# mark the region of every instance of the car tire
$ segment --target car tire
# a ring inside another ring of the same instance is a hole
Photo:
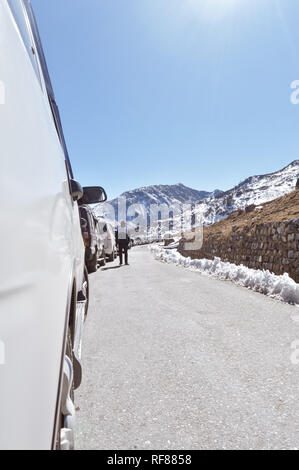
[[[103,258],[101,259],[100,264],[101,266],[105,266],[106,264],[106,257],[105,250],[103,250],[102,254]]]
[[[93,257],[91,261],[89,262],[87,266],[88,272],[89,274],[97,271],[98,259],[98,255],[97,250]]]
[[[113,250],[111,255],[109,255],[108,260],[109,262],[113,262],[114,261],[116,257],[115,254],[115,250]]]

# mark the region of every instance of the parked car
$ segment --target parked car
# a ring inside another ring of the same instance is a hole
[[[79,205],[80,217],[86,221],[86,224],[82,227],[82,231],[85,247],[85,262],[87,267],[88,273],[92,273],[97,271],[98,264],[104,265],[106,257],[105,252],[104,240],[100,232],[98,221],[89,205],[84,203],[81,205]]]
[[[84,249],[77,201],[84,194],[94,203],[103,201],[107,196],[102,188],[82,188],[74,177],[63,134],[59,113],[52,87],[37,27],[29,0],[0,0],[0,80],[5,90],[5,104],[0,104],[0,154],[1,158],[0,185],[1,206],[0,331],[0,449],[69,449],[74,447],[73,425],[75,413],[73,391],[80,385],[82,372],[80,364],[82,331],[88,298],[88,288],[84,257]]]
[[[100,218],[98,221],[101,233],[104,235],[104,241],[105,253],[107,257],[110,262],[114,261],[117,256],[117,249],[116,244],[115,231],[112,225],[104,219]]]
[[[100,247],[99,251],[98,264],[101,266],[105,266],[106,262],[106,252],[105,235],[101,229],[99,222],[99,220],[94,215],[94,219],[96,230],[96,234],[98,242],[98,247]]]

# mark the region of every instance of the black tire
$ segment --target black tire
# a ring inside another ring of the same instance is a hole
[[[106,257],[105,250],[103,250],[102,255],[103,257],[100,261],[100,266],[105,266],[106,264]]]
[[[98,259],[98,255],[97,250],[93,257],[91,261],[89,261],[87,266],[88,272],[89,273],[93,273],[97,271]]]
[[[111,255],[109,255],[108,260],[109,262],[113,262],[114,261],[116,257],[115,250],[113,250]]]

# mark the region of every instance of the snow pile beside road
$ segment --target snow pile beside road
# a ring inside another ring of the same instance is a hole
[[[248,268],[242,265],[237,265],[227,262],[220,261],[220,258],[214,258],[214,260],[185,258],[175,249],[169,250],[153,244],[150,248],[157,260],[163,261],[194,270],[204,274],[213,276],[223,280],[230,280],[239,285],[280,300],[290,303],[299,305],[299,285],[286,274],[279,276],[274,274],[267,270],[256,270]]]

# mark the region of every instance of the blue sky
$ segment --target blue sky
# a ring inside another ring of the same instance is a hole
[[[291,82],[299,78],[299,57],[298,0],[32,0],[38,22],[57,99],[61,112],[65,134],[76,178],[83,184],[102,184],[107,190],[109,199],[126,190],[153,184],[172,184],[180,182],[200,190],[228,189],[250,175],[270,172],[280,168],[299,157],[299,106],[290,104]]]

